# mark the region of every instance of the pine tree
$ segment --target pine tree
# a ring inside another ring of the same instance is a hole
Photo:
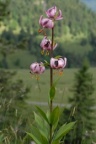
[[[74,95],[72,98],[69,98],[69,102],[71,105],[72,106],[68,109],[64,109],[64,112],[61,118],[61,123],[67,120],[68,122],[71,121],[76,121],[76,123],[75,128],[73,133],[73,131],[68,134],[65,139],[64,144],[90,144],[92,139],[92,133],[94,129],[94,124],[95,118],[93,114],[94,114],[94,110],[95,102],[92,96],[92,95],[94,91],[93,77],[91,73],[89,71],[89,67],[85,62],[82,67],[75,75],[75,80],[74,87],[73,85],[72,91]]]

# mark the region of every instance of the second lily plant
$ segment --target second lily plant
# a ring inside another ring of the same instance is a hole
[[[54,7],[48,9],[46,12],[47,18],[44,18],[42,14],[40,17],[39,22],[40,27],[39,32],[43,34],[43,38],[40,44],[41,48],[41,53],[44,54],[49,55],[50,59],[50,63],[45,60],[43,64],[43,62],[37,63],[39,62],[35,62],[30,65],[30,70],[31,74],[35,76],[37,80],[39,77],[39,75],[45,72],[45,67],[46,65],[49,66],[50,70],[50,86],[48,102],[49,107],[47,112],[44,112],[41,108],[36,106],[37,110],[37,114],[36,112],[34,112],[34,116],[35,122],[32,126],[32,133],[27,133],[32,139],[36,144],[59,144],[61,143],[61,139],[72,129],[75,123],[75,122],[68,123],[68,124],[66,123],[63,125],[58,129],[57,128],[60,115],[60,109],[58,106],[54,107],[53,106],[53,101],[55,96],[55,92],[56,82],[53,81],[53,71],[56,70],[61,74],[66,65],[67,61],[67,57],[57,56],[54,57],[54,51],[57,46],[57,43],[54,42],[54,31],[57,20],[58,21],[63,19],[62,12],[61,10],[57,9],[57,7],[56,6],[52,6]],[[46,33],[46,29],[50,30],[51,32],[51,39],[49,39]]]

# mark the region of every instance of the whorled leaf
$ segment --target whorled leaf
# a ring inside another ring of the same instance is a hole
[[[53,138],[53,142],[57,140],[59,140],[69,132],[73,127],[75,123],[76,122],[70,122],[70,123],[62,125],[58,131],[56,133]]]
[[[36,106],[37,109],[39,113],[42,117],[42,119],[43,117],[45,121],[49,124],[49,121],[46,115],[46,114],[40,107]]]
[[[41,118],[43,117],[41,117],[35,113],[34,114],[35,118],[35,122],[36,126],[39,130],[41,134],[45,137],[47,138],[45,139],[48,139],[49,131],[49,126],[47,122],[43,119]]]
[[[50,116],[50,122],[52,125],[54,131],[57,125],[59,120],[60,112],[59,107],[58,106],[54,108]]]
[[[45,136],[40,133],[39,129],[33,126],[32,127],[32,133],[28,133],[27,131],[27,133],[32,139],[33,140],[34,140],[36,144],[48,144],[48,141]]]

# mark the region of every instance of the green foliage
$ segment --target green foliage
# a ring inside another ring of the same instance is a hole
[[[58,0],[54,3],[54,1],[46,1],[42,2],[41,0],[35,2],[31,0],[27,2],[25,1],[27,0],[16,0],[18,1],[12,0],[10,4],[10,20],[9,18],[8,22],[6,18],[0,28],[1,30],[1,35],[2,39],[4,39],[7,41],[2,42],[0,46],[0,53],[1,51],[0,60],[0,67],[7,68],[28,68],[29,64],[32,60],[37,61],[41,60],[42,62],[42,56],[43,55],[39,54],[40,50],[40,46],[37,44],[41,42],[41,36],[38,36],[38,28],[39,30],[38,22],[39,18],[38,14],[45,10],[53,5],[59,6],[57,7],[63,10],[62,11],[62,12],[65,18],[63,20],[63,24],[59,21],[56,26],[55,32],[58,36],[55,40],[58,44],[57,52],[54,52],[54,55],[60,54],[58,55],[65,55],[68,59],[68,67],[80,67],[85,57],[88,57],[92,65],[96,65],[95,61],[92,57],[94,51],[92,48],[94,44],[95,46],[96,24],[95,25],[96,18],[96,14],[90,10],[82,3],[80,1],[74,0],[71,1],[69,0],[60,1]],[[11,55],[9,54],[15,51],[15,53]],[[25,49],[25,51],[21,51],[21,49]],[[2,31],[3,27],[5,29]],[[94,59],[95,59],[95,53],[94,55]],[[91,49],[92,53],[90,54]],[[47,60],[49,60],[48,57]],[[48,64],[47,62],[46,65]]]
[[[16,140],[18,144],[20,142],[20,138],[22,140],[25,134],[25,129],[29,129],[28,128],[27,124],[29,123],[29,119],[32,119],[32,117],[31,115],[28,119],[29,113],[31,114],[33,113],[29,111],[29,107],[27,103],[26,104],[27,95],[29,91],[29,88],[26,88],[21,80],[20,80],[13,82],[10,80],[16,75],[14,74],[16,73],[7,71],[1,70],[0,71],[0,127],[1,135],[3,135],[3,143],[6,144],[9,140],[10,144],[12,142],[14,143]],[[26,112],[25,110],[26,108]]]
[[[65,116],[66,114],[64,122],[65,121],[67,120],[68,122],[73,120],[77,121],[73,132],[72,132],[66,136],[65,142],[74,144],[75,142],[76,144],[78,143],[80,144],[86,142],[88,144],[90,144],[90,141],[94,140],[94,137],[92,136],[92,132],[94,129],[95,123],[95,119],[94,112],[95,112],[93,108],[95,105],[95,101],[92,97],[92,95],[94,92],[93,76],[92,75],[89,71],[89,67],[88,64],[84,63],[82,67],[75,75],[75,81],[74,86],[72,90],[73,94],[74,94],[72,98],[69,98],[69,101],[71,105],[70,109],[66,109],[64,110],[65,114],[63,112],[63,116],[62,119],[64,119],[64,114]]]
[[[61,1],[57,0],[55,3],[54,0],[50,1],[47,1],[47,0],[43,2],[40,0],[39,1],[37,0],[36,1],[30,0],[26,2],[26,0],[16,0],[18,1],[12,0],[10,4],[10,9],[11,17],[9,21],[6,20],[4,23],[6,24],[6,26],[17,33],[20,32],[21,29],[30,33],[33,34],[33,33],[37,35],[38,27],[38,21],[39,17],[38,14],[39,14],[46,10],[48,8],[53,6],[51,5],[56,5],[57,7],[62,9],[62,12],[65,18],[63,23],[59,22],[57,25],[56,32],[55,30],[56,35],[60,36],[60,37],[65,35],[65,34],[72,38],[72,35],[75,36],[79,35],[80,33],[84,33],[85,37],[94,29],[95,33],[96,33],[95,28],[96,30],[95,20],[96,22],[96,16],[94,12],[93,12],[89,9],[84,4],[79,1],[75,0],[67,0]]]
[[[53,85],[50,89],[50,99],[53,100],[55,96],[55,87]]]
[[[73,127],[75,123],[76,122],[70,122],[70,123],[62,125],[58,131],[56,133],[54,137],[53,136],[54,141],[61,140],[61,138],[67,134]]]
[[[9,14],[10,10],[9,12],[9,8],[10,0],[0,0],[0,21],[4,20]]]
[[[60,110],[58,106],[54,108],[50,116],[50,122],[53,126],[53,130],[55,130],[58,124],[59,119],[60,115]]]
[[[33,140],[37,143],[35,144],[49,144],[49,139],[50,131],[49,127],[50,129],[50,124],[52,127],[52,144],[58,143],[59,144],[62,137],[66,135],[73,127],[75,123],[76,122],[72,122],[67,124],[62,125],[58,131],[54,129],[58,128],[57,127],[60,115],[59,108],[60,107],[55,107],[52,112],[53,113],[48,114],[50,115],[49,118],[47,118],[48,116],[49,115],[44,112],[38,107],[37,110],[38,110],[37,113],[38,111],[41,115],[39,116],[38,114],[34,113],[35,121],[33,122],[35,122],[33,126],[32,124],[31,130],[32,132],[31,133],[27,132],[27,133],[32,139]]]

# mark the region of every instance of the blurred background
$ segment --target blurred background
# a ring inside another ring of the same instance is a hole
[[[63,20],[57,22],[55,29],[55,40],[58,44],[58,46],[54,52],[54,56],[61,55],[67,57],[67,68],[65,68],[64,73],[59,82],[56,88],[56,97],[54,103],[62,107],[67,107],[69,108],[72,103],[76,97],[75,95],[75,91],[71,89],[76,88],[75,82],[79,83],[78,77],[76,77],[76,73],[80,74],[83,78],[87,75],[86,73],[88,69],[91,79],[87,79],[88,83],[92,83],[87,88],[82,90],[88,91],[90,87],[92,91],[86,94],[90,96],[88,100],[87,107],[90,107],[92,110],[89,111],[94,115],[91,116],[92,122],[96,120],[96,71],[95,73],[96,67],[96,0],[32,0],[0,0],[0,135],[0,140],[4,142],[1,143],[10,144],[18,143],[23,144],[22,139],[26,136],[25,131],[30,131],[30,125],[32,124],[33,116],[34,105],[39,105],[46,110],[47,106],[49,86],[49,70],[47,69],[44,75],[40,76],[39,84],[30,74],[30,69],[29,71],[30,64],[36,61],[40,61],[49,60],[48,56],[41,55],[40,43],[43,37],[38,31],[40,27],[39,22],[40,14],[45,16],[45,11],[49,8],[55,5],[62,10]],[[85,144],[96,144],[96,121],[94,127],[88,128],[83,128],[86,132],[85,136],[81,132],[81,137],[89,139]],[[66,112],[68,116],[67,120],[71,112],[69,109]],[[86,109],[86,114],[88,115],[88,109],[82,106],[82,109]],[[85,97],[83,97],[80,102],[80,104],[84,102]],[[29,144],[30,140],[26,137],[25,141]],[[54,73],[54,79],[57,80],[57,75]],[[84,70],[84,76],[79,69]],[[88,133],[89,128],[94,133]],[[79,143],[75,141],[75,144],[82,144],[84,143]],[[50,37],[50,31],[47,31],[47,32]],[[68,100],[73,97],[72,101]],[[84,93],[80,94],[84,96]],[[74,117],[75,120],[78,117]],[[63,122],[61,117],[61,123]],[[95,113],[93,113],[93,108]],[[86,105],[86,102],[83,104]],[[87,116],[86,119],[89,119]],[[66,141],[68,144],[71,144]]]

